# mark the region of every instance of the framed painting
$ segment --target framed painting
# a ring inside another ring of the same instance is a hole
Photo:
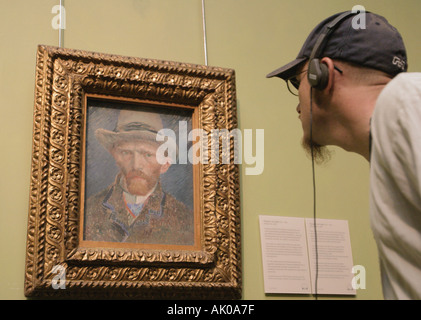
[[[80,241],[85,246],[105,246],[128,247],[171,249],[200,249],[200,208],[194,208],[194,190],[198,190],[197,170],[193,173],[193,164],[182,160],[177,142],[184,139],[188,151],[192,146],[192,141],[186,140],[184,133],[193,131],[192,122],[197,123],[197,112],[192,108],[175,107],[171,108],[154,105],[138,104],[120,99],[114,101],[109,98],[104,99],[87,95],[85,103],[87,107],[85,127],[85,182],[83,187],[84,201],[80,224]]]
[[[241,299],[241,256],[239,170],[234,158],[233,142],[228,139],[228,148],[213,138],[208,139],[215,130],[231,131],[237,128],[234,71],[230,69],[112,55],[44,46],[39,46],[37,53],[32,157],[25,276],[25,295],[30,297],[127,298],[163,299]]]

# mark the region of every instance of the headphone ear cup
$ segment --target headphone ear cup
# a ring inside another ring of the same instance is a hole
[[[329,77],[329,73],[327,65],[323,63],[320,64],[321,73],[320,82],[317,88],[318,90],[322,90],[326,88],[328,83]]]
[[[308,80],[311,86],[316,89],[321,90],[322,90],[327,87],[329,76],[329,74],[327,65],[323,63],[322,62],[321,64],[319,59],[312,59],[309,64],[308,73]]]

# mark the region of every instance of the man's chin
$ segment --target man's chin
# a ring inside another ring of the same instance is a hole
[[[322,164],[326,163],[331,159],[332,153],[326,146],[323,146],[316,143],[311,143],[309,139],[303,139],[302,141],[302,145],[305,151],[309,158],[313,157],[316,164]]]

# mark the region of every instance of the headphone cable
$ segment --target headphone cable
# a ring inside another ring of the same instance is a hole
[[[315,248],[315,261],[316,259],[315,268],[315,291],[314,295],[316,300],[318,299],[317,293],[318,277],[318,247],[317,238],[316,215],[316,193],[315,170],[314,160],[313,143],[313,136],[312,132],[313,126],[312,101],[313,100],[312,91],[313,87],[310,87],[310,145],[311,149],[312,171],[313,194],[313,222],[314,226]]]

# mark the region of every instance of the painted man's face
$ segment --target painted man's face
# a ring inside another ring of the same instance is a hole
[[[156,185],[162,173],[165,173],[170,165],[169,163],[163,165],[157,162],[156,154],[158,147],[156,143],[143,140],[133,140],[129,141],[123,141],[116,145],[111,151],[111,153],[125,178],[127,190],[134,195],[147,195]]]

